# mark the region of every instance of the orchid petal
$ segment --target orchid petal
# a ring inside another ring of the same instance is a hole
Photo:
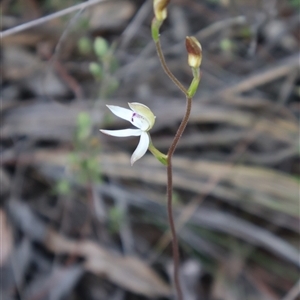
[[[105,134],[118,137],[138,136],[140,136],[143,132],[139,129],[131,129],[113,130],[103,130],[101,129],[100,131]]]
[[[107,105],[107,106],[111,111],[114,114],[119,117],[123,119],[131,122],[133,113],[131,110],[127,109],[117,106],[111,105]]]
[[[131,157],[131,165],[133,165],[133,163],[142,157],[146,152],[149,146],[150,140],[150,138],[147,132],[142,132],[141,134],[139,143],[136,149]]]

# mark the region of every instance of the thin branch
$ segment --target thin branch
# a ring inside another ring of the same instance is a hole
[[[99,3],[109,1],[107,0],[90,0],[90,1],[79,4],[65,9],[52,14],[26,23],[24,24],[19,25],[10,29],[5,30],[0,32],[0,38],[3,38],[17,33],[42,24],[57,18],[73,12],[82,9],[82,10],[88,7]]]

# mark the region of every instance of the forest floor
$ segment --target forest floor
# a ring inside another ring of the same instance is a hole
[[[1,228],[0,287],[2,300],[113,300],[172,299],[172,254],[166,208],[166,169],[149,152],[132,166],[129,159],[138,143],[138,137],[118,138],[102,134],[99,129],[124,129],[133,126],[112,115],[106,104],[128,108],[128,101],[146,104],[157,118],[151,133],[152,142],[161,152],[167,152],[185,111],[185,97],[163,72],[151,37],[152,1],[132,0],[107,1],[61,16],[56,15],[47,21],[44,17],[79,4],[79,0],[37,0],[17,1],[3,0],[0,5],[2,10],[1,65],[1,197],[0,220]],[[161,41],[168,65],[184,86],[188,86],[192,78],[184,42],[186,36],[195,36],[201,43],[203,51],[200,86],[194,98],[190,120],[174,155],[174,209],[180,248],[180,273],[185,300],[299,300],[299,234],[300,230],[299,193],[300,166],[299,153],[300,78],[299,74],[300,4],[297,0],[279,1],[175,0],[168,6],[168,18],[162,28]],[[33,22],[29,29],[17,27],[28,22]],[[4,32],[11,28],[21,28],[18,32]]]

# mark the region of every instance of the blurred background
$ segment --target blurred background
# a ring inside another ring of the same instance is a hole
[[[127,107],[127,102],[139,102],[148,106],[156,116],[156,123],[151,131],[152,141],[157,148],[166,153],[185,111],[185,97],[162,71],[149,30],[153,14],[151,0],[110,0],[63,15],[14,34],[8,34],[1,39],[1,205],[0,216],[1,228],[0,287],[2,300],[123,300],[172,299],[172,255],[166,211],[166,169],[149,152],[131,167],[130,157],[138,143],[138,138],[114,138],[100,133],[98,128],[113,129],[129,128],[131,124],[112,115],[105,104]],[[299,72],[299,0],[278,1],[274,0],[174,0],[169,4],[168,17],[161,30],[161,42],[169,67],[186,87],[190,84],[192,77],[184,44],[185,36],[193,35],[201,42],[203,50],[202,79],[194,99],[191,119],[174,156],[174,204],[181,256],[180,270],[185,300],[294,300],[299,298],[299,110],[300,81]],[[1,31],[11,28],[81,4],[80,0],[1,0]]]

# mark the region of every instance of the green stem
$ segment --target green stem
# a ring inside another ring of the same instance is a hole
[[[151,30],[152,38],[156,44],[157,41],[159,41],[159,30],[162,24],[162,21],[159,21],[155,18],[154,18],[151,25]]]
[[[153,145],[153,144],[151,140],[148,148],[151,153],[164,165],[167,165],[167,155],[166,155],[161,152]]]
[[[192,68],[193,75],[193,79],[188,89],[188,97],[193,97],[196,92],[198,88],[199,83],[201,78],[200,77],[200,69],[198,68]]]

